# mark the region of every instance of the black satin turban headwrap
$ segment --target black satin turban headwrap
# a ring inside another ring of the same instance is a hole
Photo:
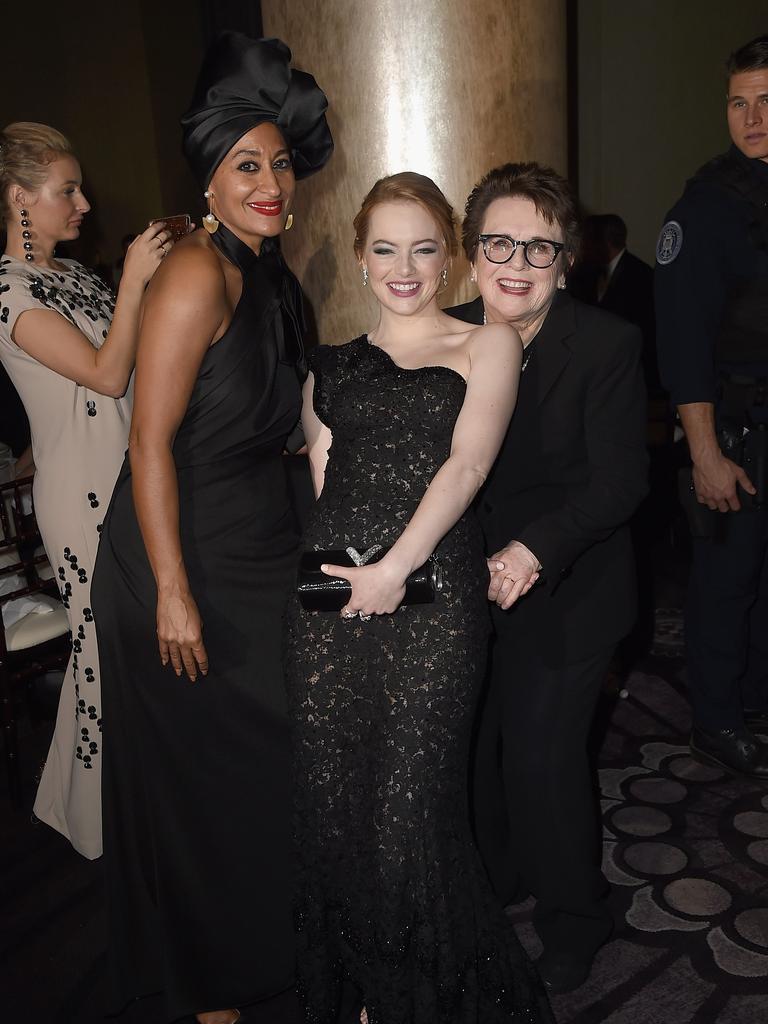
[[[227,31],[220,34],[207,52],[197,82],[190,108],[182,119],[184,152],[195,175],[202,186],[207,187],[215,171],[228,151],[247,132],[260,123],[272,122],[280,129],[292,151],[294,173],[297,179],[310,175],[324,166],[333,151],[333,141],[325,117],[327,99],[312,75],[289,67],[292,52],[278,39],[252,39],[239,32]]]

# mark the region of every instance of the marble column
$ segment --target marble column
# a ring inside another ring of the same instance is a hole
[[[339,344],[374,326],[376,310],[362,285],[352,250],[352,221],[366,192],[379,177],[407,169],[432,176],[461,216],[466,198],[474,182],[493,166],[511,160],[537,160],[567,172],[565,0],[347,0],[261,0],[264,34],[281,38],[292,48],[294,64],[313,73],[329,97],[329,120],[337,148],[326,169],[298,186],[294,226],[283,242],[286,258],[302,283],[314,312],[318,341]],[[449,305],[474,296],[465,260],[456,260],[442,304]]]

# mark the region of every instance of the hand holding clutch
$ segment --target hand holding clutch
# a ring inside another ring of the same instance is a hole
[[[380,561],[390,549],[376,545],[361,555],[352,547],[342,550],[307,551],[303,554],[299,570],[298,593],[301,604],[307,610],[329,612],[338,612],[346,605],[352,594],[352,587],[349,581],[340,577],[330,576],[322,571],[321,566],[328,565],[349,568],[357,568]],[[436,559],[433,555],[425,564],[409,575],[405,582],[405,592],[400,604],[432,603],[442,587],[442,574]]]

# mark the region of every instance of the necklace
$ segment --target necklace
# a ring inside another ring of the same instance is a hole
[[[534,339],[532,339],[524,349],[524,354],[521,366],[521,374],[524,373],[529,362],[533,351],[533,343]],[[487,318],[485,310],[483,313],[483,325],[487,325]]]
[[[533,351],[533,340],[524,348],[524,353],[523,360],[521,366],[521,374],[524,373],[529,362]]]

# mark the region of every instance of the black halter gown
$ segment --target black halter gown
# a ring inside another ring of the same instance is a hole
[[[207,351],[173,447],[178,476],[181,542],[192,593],[200,609],[211,671],[193,684],[160,665],[156,634],[156,587],[135,515],[129,462],[126,456],[103,528],[92,591],[104,683],[104,843],[112,961],[116,975],[118,1004],[151,992],[164,992],[168,1020],[204,1010],[244,1005],[292,987],[295,955],[290,905],[290,760],[281,653],[281,622],[288,591],[294,581],[298,537],[286,487],[283,446],[300,413],[300,290],[276,250],[256,256],[222,224],[212,240],[243,275],[243,291],[228,331]]]

